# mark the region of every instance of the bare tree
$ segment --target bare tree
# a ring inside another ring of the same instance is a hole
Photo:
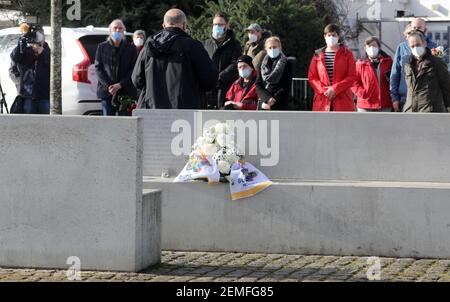
[[[51,66],[50,89],[50,111],[52,115],[62,115],[62,100],[61,77],[61,37],[62,15],[62,0],[51,0]]]

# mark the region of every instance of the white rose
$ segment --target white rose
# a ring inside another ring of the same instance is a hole
[[[216,138],[216,142],[219,146],[223,147],[227,147],[229,145],[233,145],[234,143],[234,137],[233,135],[219,134]]]
[[[201,138],[200,136],[197,140],[197,143],[195,143],[199,146],[201,146],[208,143],[208,141],[206,137],[201,136]]]
[[[231,171],[231,164],[226,161],[219,161],[218,164],[219,172],[225,175],[229,174]]]
[[[214,144],[205,144],[201,147],[203,151],[207,156],[212,156],[218,151],[218,147]]]
[[[214,143],[215,139],[216,139],[216,135],[214,127],[209,129],[205,129],[203,135],[204,138],[206,139],[207,143]]]
[[[216,135],[223,134],[227,135],[228,133],[229,135],[230,131],[228,124],[224,123],[220,123],[215,126],[215,131]]]
[[[235,155],[226,155],[226,161],[231,164],[237,163],[240,159],[240,157],[239,156],[234,154]]]
[[[216,162],[225,161],[225,151],[223,149],[219,149],[212,157]]]

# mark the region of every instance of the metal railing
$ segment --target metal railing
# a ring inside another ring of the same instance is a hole
[[[292,106],[294,110],[308,111],[312,111],[312,105],[313,101],[314,93],[311,87],[307,78],[293,78],[292,81],[291,94]]]

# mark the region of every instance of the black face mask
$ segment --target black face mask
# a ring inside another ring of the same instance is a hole
[[[418,29],[414,30],[418,32],[419,32],[425,36],[425,32],[422,31]]]

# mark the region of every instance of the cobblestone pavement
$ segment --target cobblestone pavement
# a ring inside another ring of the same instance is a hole
[[[320,281],[333,282],[348,281],[363,282],[368,281],[368,276],[376,276],[377,269],[373,270],[372,263],[378,265],[381,281],[411,281],[428,282],[433,281],[450,282],[450,260],[428,260],[381,258],[379,262],[371,262],[368,257],[303,256],[297,255],[222,253],[178,252],[163,252],[161,265],[150,268],[140,273],[92,272],[85,271],[81,273],[82,281],[120,282],[124,281],[135,282],[147,281],[152,282],[276,282]],[[67,281],[66,271],[54,270],[12,269],[0,268],[0,282],[8,281],[33,282]]]

